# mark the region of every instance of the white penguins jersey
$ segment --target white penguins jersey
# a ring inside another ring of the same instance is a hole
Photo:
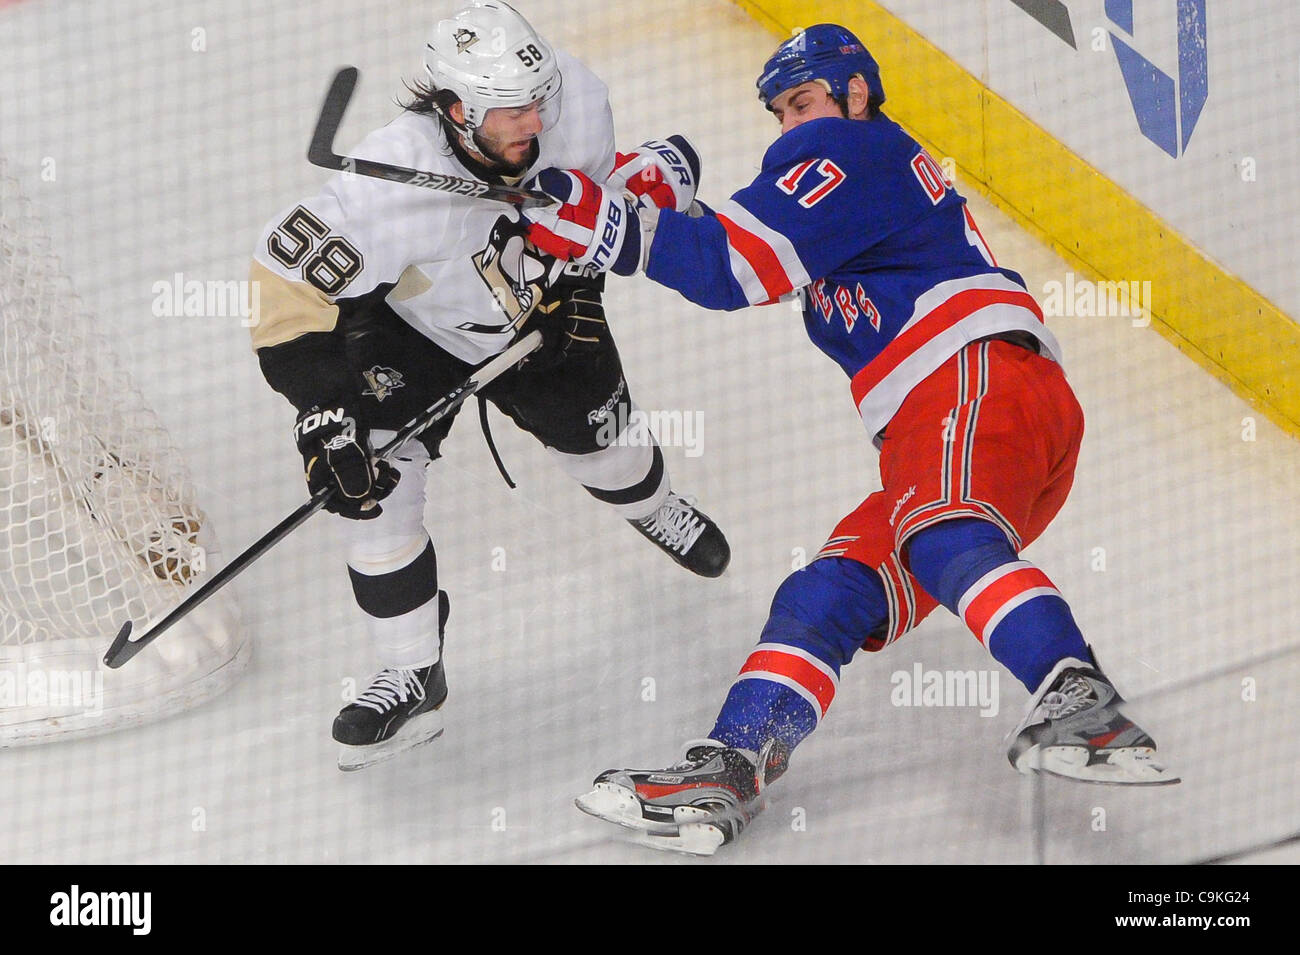
[[[252,278],[259,283],[260,308],[252,332],[254,349],[281,344],[310,332],[334,330],[338,319],[338,304],[391,285],[384,300],[404,320],[443,349],[474,365],[505,349],[545,288],[544,264],[522,238],[518,213],[509,204],[339,172],[315,195],[280,212],[261,233],[254,255]],[[614,158],[613,120],[606,86],[576,58],[556,50],[562,84],[559,118],[538,136],[538,155],[525,177],[548,167],[579,168],[601,183],[612,173]],[[475,178],[452,153],[437,116],[406,112],[369,135],[350,153],[356,157],[466,178]]]

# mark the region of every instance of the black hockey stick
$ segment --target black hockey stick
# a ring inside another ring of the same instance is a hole
[[[340,69],[336,74],[327,93],[308,151],[308,158],[311,163],[320,167],[432,189],[468,197],[496,200],[523,207],[553,204],[554,199],[542,192],[484,182],[353,157],[341,156],[333,152],[333,143],[344,114],[353,94],[359,75],[358,68],[349,66]]]
[[[326,488],[314,495],[185,599],[137,640],[129,640],[134,625],[128,620],[115,637],[104,657],[105,666],[116,669],[132,658],[174,624],[223,587],[331,500],[336,492],[336,488]],[[434,403],[400,430],[395,438],[380,449],[375,456],[386,460],[409,440],[419,435],[453,411],[502,373],[538,348],[542,342],[541,331],[533,330],[473,373],[464,383]]]

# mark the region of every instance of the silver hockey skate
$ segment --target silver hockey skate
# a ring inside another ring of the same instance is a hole
[[[1030,775],[1038,771],[1065,778],[1096,783],[1130,785],[1168,785],[1181,781],[1155,760],[1156,746],[1150,736],[1120,711],[1119,706],[1124,702],[1106,676],[1092,663],[1069,657],[1061,661],[1045,679],[1032,700],[1024,718],[1012,735],[1007,757],[1019,772]]]
[[[609,770],[596,777],[592,790],[574,801],[582,811],[630,830],[630,842],[651,848],[693,855],[712,855],[720,846],[733,841],[765,805],[763,789],[785,771],[788,755],[784,746],[770,739],[759,753],[725,746],[711,739],[688,741],[682,760],[664,770]]]

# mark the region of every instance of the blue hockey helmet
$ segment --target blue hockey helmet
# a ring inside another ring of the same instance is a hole
[[[857,74],[866,82],[871,98],[882,104],[885,98],[878,65],[860,40],[847,28],[833,24],[818,24],[807,28],[785,41],[767,61],[757,83],[760,99],[769,110],[774,99],[787,90],[812,80],[823,80],[829,87],[832,96],[840,100],[847,95],[849,80]]]

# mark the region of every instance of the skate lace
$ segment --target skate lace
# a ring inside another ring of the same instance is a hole
[[[1040,704],[1046,716],[1051,719],[1060,719],[1078,712],[1093,702],[1094,696],[1091,685],[1083,677],[1069,674],[1064,680],[1059,690],[1047,693]]]
[[[389,668],[380,672],[366,691],[357,697],[354,704],[370,708],[382,714],[393,708],[400,702],[404,702],[412,695],[418,700],[424,700],[426,692],[414,669],[399,668]]]
[[[655,513],[637,523],[650,535],[684,556],[704,531],[705,525],[693,509],[695,502],[694,498],[681,498],[671,493],[668,498]]]
[[[682,757],[669,768],[674,771],[692,770],[710,761],[723,747],[716,741],[706,738],[690,740],[682,746]]]

